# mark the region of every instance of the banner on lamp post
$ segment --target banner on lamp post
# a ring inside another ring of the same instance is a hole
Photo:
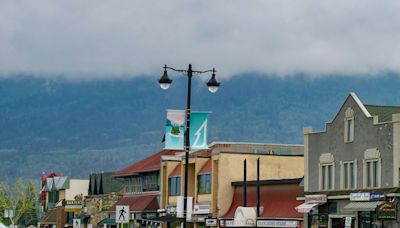
[[[208,149],[207,136],[208,116],[209,112],[192,112],[190,118],[190,148],[191,150],[195,150]]]
[[[180,150],[184,150],[184,143],[185,121],[185,110],[167,110],[167,118],[165,130],[165,149]],[[207,136],[207,132],[208,116],[209,112],[191,112],[190,121],[190,149],[195,150],[208,149]]]

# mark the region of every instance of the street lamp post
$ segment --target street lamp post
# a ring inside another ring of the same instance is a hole
[[[198,71],[192,70],[192,66],[193,65],[189,64],[188,69],[184,70],[175,69],[171,67],[164,66],[164,71],[163,76],[159,79],[160,87],[165,90],[169,88],[172,82],[167,73],[167,69],[173,70],[173,71],[186,73],[188,79],[187,92],[187,97],[186,120],[186,128],[184,134],[184,140],[185,162],[185,169],[184,173],[185,177],[184,182],[184,218],[183,227],[186,228],[186,221],[188,208],[187,207],[188,183],[188,171],[189,161],[190,139],[190,124],[191,102],[191,81],[194,74],[201,74],[209,72],[212,72],[212,76],[207,83],[208,88],[211,93],[215,93],[218,90],[220,83],[216,80],[215,75],[216,71],[214,67],[212,70]]]

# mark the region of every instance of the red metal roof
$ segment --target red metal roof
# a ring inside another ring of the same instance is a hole
[[[210,159],[212,158],[208,159],[204,166],[203,166],[199,172],[199,174],[206,173],[210,173],[212,170],[212,159]]]
[[[264,208],[262,213],[258,218],[295,218],[302,219],[304,215],[298,212],[294,209],[303,202],[296,200],[296,196],[300,195],[304,189],[297,184],[279,184],[277,185],[266,185],[260,186],[260,206]],[[235,211],[238,206],[243,206],[243,187],[235,187],[235,193],[234,191],[233,201],[230,208],[223,218],[228,219],[234,218]],[[255,207],[257,198],[257,191],[255,186],[247,186],[247,207]]]
[[[181,162],[179,162],[179,164],[177,166],[170,175],[169,177],[177,176],[181,176]]]
[[[168,155],[176,155],[174,154],[180,151],[174,150],[163,150],[150,156],[142,160],[122,169],[118,171],[113,175],[116,177],[120,177],[134,175],[141,172],[155,171],[160,170],[160,160],[161,156]]]
[[[111,207],[110,212],[115,212],[116,206],[119,205],[128,205],[129,207],[130,212],[138,212],[155,211],[160,208],[159,207],[159,206],[157,198],[158,194],[150,193],[152,194],[143,194],[139,195],[125,196],[119,200]]]

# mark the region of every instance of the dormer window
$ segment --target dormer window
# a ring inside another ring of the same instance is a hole
[[[354,113],[353,109],[349,108],[348,108],[345,113],[344,124],[344,142],[349,143],[354,141]]]

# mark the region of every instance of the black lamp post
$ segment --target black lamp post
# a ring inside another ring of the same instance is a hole
[[[184,140],[185,162],[185,169],[184,176],[185,174],[184,185],[184,218],[183,227],[186,228],[187,209],[188,181],[189,152],[190,148],[190,131],[190,124],[191,102],[191,82],[193,74],[201,74],[209,72],[212,72],[212,77],[207,83],[208,88],[211,93],[215,93],[219,88],[220,84],[215,78],[215,72],[216,72],[215,68],[211,69],[213,70],[199,71],[192,70],[192,66],[193,65],[189,64],[188,69],[184,70],[175,69],[171,67],[164,66],[164,71],[163,76],[159,79],[160,87],[165,90],[169,88],[172,82],[172,80],[168,77],[167,70],[168,69],[178,72],[183,72],[187,74],[188,81],[187,92],[187,98],[186,121],[186,129],[184,133]]]

